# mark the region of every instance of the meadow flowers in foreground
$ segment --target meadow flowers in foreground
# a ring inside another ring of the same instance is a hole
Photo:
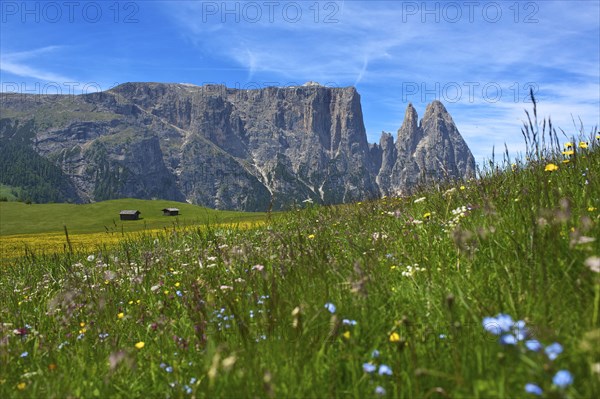
[[[266,223],[247,230],[229,227],[175,228],[130,238],[114,247],[50,255],[29,254],[4,265],[0,280],[0,396],[5,397],[254,397],[277,398],[322,397],[507,398],[535,397],[584,399],[600,396],[600,201],[600,156],[595,139],[573,139],[571,163],[561,164],[562,154],[529,162],[507,162],[503,170],[492,170],[476,180],[421,189],[414,197],[391,197],[351,205],[319,206],[305,202],[304,208],[272,216]],[[551,173],[545,170],[549,163],[561,165]]]

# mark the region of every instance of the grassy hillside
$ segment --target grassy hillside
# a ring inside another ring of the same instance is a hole
[[[432,188],[410,198],[392,198],[340,207],[317,207],[286,213],[254,229],[211,228],[165,231],[128,240],[115,249],[47,256],[28,255],[16,260],[0,274],[0,343],[0,397],[88,397],[307,398],[368,397],[457,398],[592,398],[600,395],[600,152],[597,146],[575,143],[562,154],[536,150],[528,164],[517,163],[462,185]],[[150,221],[152,211],[141,209]]]
[[[228,211],[218,211],[184,203],[169,201],[155,200],[120,199],[88,204],[27,204],[15,202],[0,202],[0,236],[59,232],[63,232],[65,225],[70,234],[92,233],[99,232],[128,232],[159,228],[176,224],[183,226],[211,223],[232,223],[262,220],[266,217],[264,213],[248,213]],[[125,209],[138,209],[141,213],[139,221],[120,221],[119,212]],[[175,207],[180,209],[180,215],[176,217],[164,217],[161,210],[167,207]]]

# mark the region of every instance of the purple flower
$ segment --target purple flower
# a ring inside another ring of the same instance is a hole
[[[559,370],[555,375],[553,378],[553,384],[559,387],[560,388],[564,388],[569,385],[573,384],[573,377],[571,373],[567,370]]]
[[[543,390],[537,385],[532,383],[527,383],[525,386],[525,392],[539,396],[540,396],[543,394]]]
[[[551,360],[555,360],[558,356],[560,354],[563,352],[563,347],[559,343],[555,342],[545,348],[545,352],[549,359]]]
[[[363,371],[367,373],[371,373],[375,371],[376,370],[376,366],[370,363],[363,363],[362,368],[363,366]]]
[[[382,396],[386,394],[386,390],[382,387],[381,386],[377,386],[375,389],[375,393]]]

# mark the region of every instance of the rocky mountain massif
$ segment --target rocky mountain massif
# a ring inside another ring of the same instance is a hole
[[[428,106],[420,123],[415,109],[410,104],[395,142],[390,133],[383,133],[379,144],[368,144],[364,126],[360,98],[355,88],[330,88],[312,84],[301,86],[252,90],[229,89],[219,85],[198,86],[183,84],[127,83],[108,91],[78,96],[46,96],[2,93],[0,124],[0,183],[25,187],[50,179],[55,200],[85,202],[126,197],[167,199],[190,202],[214,208],[252,211],[285,208],[308,199],[318,203],[334,204],[407,193],[418,184],[444,179],[458,179],[472,177],[475,171],[474,158],[443,105],[436,101]]]

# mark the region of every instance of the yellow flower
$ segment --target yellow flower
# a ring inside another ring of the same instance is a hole
[[[121,312],[117,314],[118,319],[122,319],[124,317],[124,313],[122,312]]]
[[[350,331],[347,331],[343,333],[342,336],[346,339],[350,339],[351,334]]]
[[[80,322],[80,327],[85,327],[86,323],[84,322]]]
[[[175,284],[175,287],[179,287],[180,285],[179,281],[178,283],[177,281]]]
[[[588,143],[583,141],[582,140],[579,144],[579,147],[583,149],[587,149],[588,147]]]
[[[574,155],[574,151],[572,150],[565,150],[567,151],[563,151],[562,154],[566,156],[570,156]]]
[[[597,136],[596,134],[596,139],[600,141],[600,134],[598,134]]]
[[[567,148],[571,148],[573,147],[573,143],[569,142],[568,142],[564,144],[564,147]]]
[[[547,165],[546,164],[545,171],[553,172],[557,170],[558,170],[558,166],[552,163],[551,163]]]
[[[593,212],[597,210],[597,208],[590,206],[589,208],[588,206],[588,211],[591,212]]]
[[[428,212],[424,214],[423,217],[425,219],[429,219],[431,216],[431,214],[432,213]]]
[[[312,239],[311,240],[315,238],[315,235],[314,234],[310,234],[309,236],[308,234],[308,239]]]
[[[142,341],[135,343],[135,348],[138,349],[142,349],[145,345],[146,344]]]
[[[566,160],[562,160],[563,165],[564,164],[567,164],[571,161],[568,159],[564,159]]]
[[[164,290],[164,294],[167,295],[169,294],[169,290]]]
[[[464,190],[467,188],[463,185],[461,185],[460,188],[460,190]]]
[[[400,342],[400,337],[398,333],[394,332],[389,336],[389,341],[393,343]]]
[[[18,390],[24,390],[26,388],[26,384],[25,382],[21,382],[19,383],[18,383],[16,387],[17,387]]]

